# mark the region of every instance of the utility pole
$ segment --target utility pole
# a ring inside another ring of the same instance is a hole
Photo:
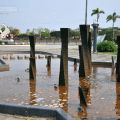
[[[87,17],[88,5],[88,0],[86,0],[85,11],[85,25],[87,25]]]

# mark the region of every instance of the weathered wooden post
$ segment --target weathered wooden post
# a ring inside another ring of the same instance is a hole
[[[93,28],[93,53],[96,53],[97,51],[97,41],[98,29],[99,24],[94,24],[96,23],[92,24]]]
[[[79,65],[85,64],[83,65],[84,67],[83,66],[84,69],[85,77],[86,77],[90,75],[89,68],[89,59],[90,59],[88,55],[89,54],[89,50],[87,49],[89,49],[88,44],[89,34],[90,26],[88,25],[80,25],[81,40],[82,44],[81,48],[78,50],[80,50],[79,53],[82,54],[83,58],[83,63]],[[80,56],[81,58],[81,55]]]
[[[67,86],[68,84],[68,44],[69,32],[69,28],[61,28],[60,31],[62,44],[61,49],[61,53],[60,66],[59,81],[59,86]]]
[[[85,70],[84,66],[83,53],[82,47],[83,46],[79,45],[79,56],[80,60],[79,67],[79,79],[81,77],[85,77]]]
[[[89,74],[91,74],[92,67],[91,62],[92,62],[91,53],[91,49],[92,41],[91,36],[91,32],[89,32],[88,43],[88,62]]]
[[[115,74],[116,62],[116,56],[113,56],[111,57],[112,61],[112,69],[111,76],[112,80],[115,80]]]
[[[47,67],[51,67],[51,56],[47,56]]]
[[[117,42],[118,46],[117,57],[116,70],[116,78],[117,82],[120,82],[120,36],[117,36]]]
[[[35,54],[35,43],[34,36],[29,36],[30,46],[30,60],[29,73],[30,81],[31,79],[36,80],[36,67]]]

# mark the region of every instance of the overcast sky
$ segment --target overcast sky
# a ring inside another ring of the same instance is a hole
[[[85,1],[87,0],[1,0],[0,3],[0,24],[4,24],[10,26],[16,27],[20,29],[23,32],[25,32],[27,28],[28,29],[43,27],[44,29],[44,27],[48,28],[52,30],[58,30],[61,28],[67,27],[70,28],[78,28],[80,24],[84,24],[85,18]],[[91,16],[91,13],[93,9],[99,8],[105,11],[105,14],[101,15],[99,21],[100,27],[111,27],[112,25],[112,23],[110,22],[106,23],[106,16],[113,13],[114,11],[118,14],[120,15],[120,0],[88,0],[88,24],[92,24],[94,20],[95,22],[96,16]],[[120,27],[120,20],[117,20],[115,26]],[[3,12],[4,10],[4,14]]]

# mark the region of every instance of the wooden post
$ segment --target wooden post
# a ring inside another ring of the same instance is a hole
[[[115,75],[114,72],[115,74],[116,62],[116,56],[113,56],[111,57],[112,61],[112,74],[111,72],[112,79]]]
[[[83,46],[79,45],[79,56],[80,60],[79,67],[79,79],[81,77],[85,77],[85,71],[83,58],[83,52],[82,47]]]
[[[91,62],[92,61],[91,54],[91,49],[92,41],[91,36],[91,32],[89,32],[88,43],[88,62],[89,74],[91,74],[92,67]]]
[[[117,57],[116,70],[116,76],[117,82],[120,82],[120,36],[117,36],[117,42],[118,46]]]
[[[61,39],[62,45],[61,49],[61,53],[60,66],[59,81],[59,86],[63,86],[68,85],[68,44],[69,32],[69,28],[62,28],[60,29]]]
[[[74,71],[78,70],[77,69],[77,59],[75,57],[74,62]]]
[[[82,48],[81,48],[83,56],[83,60],[85,75],[85,77],[89,76],[90,72],[89,74],[89,60],[88,53],[89,55],[88,44],[89,32],[90,26],[88,25],[80,25],[81,41],[82,43]]]
[[[74,65],[77,65],[77,60],[78,59],[74,58]]]
[[[35,54],[35,43],[34,36],[29,36],[30,46],[30,60],[29,73],[30,81],[31,79],[36,80],[36,67]]]
[[[47,67],[51,67],[51,56],[47,56]]]

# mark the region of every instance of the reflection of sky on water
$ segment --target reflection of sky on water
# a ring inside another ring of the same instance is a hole
[[[51,107],[56,108],[60,107],[69,112],[72,116],[76,116],[79,118],[87,118],[85,117],[92,118],[100,117],[113,118],[118,118],[116,117],[120,115],[120,99],[119,84],[117,84],[112,80],[111,79],[111,69],[109,68],[102,68],[94,67],[93,70],[92,77],[88,83],[88,81],[79,83],[78,72],[78,67],[76,72],[75,70],[74,72],[74,66],[72,62],[69,62],[69,87],[67,88],[62,87],[58,88],[59,72],[59,66],[60,60],[56,58],[52,58],[51,63],[51,68],[46,68],[47,59],[43,58],[39,59],[36,59],[37,72],[37,76],[36,81],[33,81],[29,82],[29,74],[28,70],[29,66],[29,59],[19,59],[21,60],[13,59],[8,59],[4,60],[10,65],[10,71],[2,72],[0,72],[0,102],[6,103],[7,102],[12,103],[23,104],[27,104]],[[79,84],[82,84],[83,88],[87,86],[88,93],[86,94],[87,102],[88,106],[85,108],[84,106],[81,111],[79,106],[80,104],[78,89]],[[20,79],[18,82],[18,78]],[[15,55],[14,56],[17,58]],[[22,56],[24,55],[19,55]]]

